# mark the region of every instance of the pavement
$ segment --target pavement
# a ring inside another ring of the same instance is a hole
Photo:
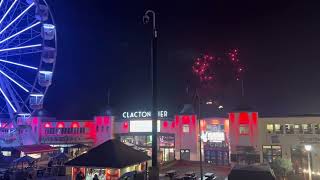
[[[160,171],[160,177],[162,174],[162,176],[167,172],[165,171],[174,170],[177,172],[177,175],[183,175],[187,172],[191,171],[195,172],[197,177],[200,177],[200,166],[199,162],[178,161],[177,161],[176,162],[166,166],[162,167]],[[217,176],[217,180],[225,180],[227,177],[230,171],[230,167],[221,167],[210,164],[203,163],[203,174],[208,173],[215,173]],[[161,179],[165,180],[170,178],[165,177],[161,177]]]

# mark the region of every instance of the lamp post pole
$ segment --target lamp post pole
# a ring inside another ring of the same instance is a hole
[[[201,114],[201,101],[200,96],[198,92],[198,90],[196,90],[196,95],[198,99],[198,121],[199,137],[198,135],[199,139],[199,153],[200,169],[200,179],[203,180],[203,171],[202,156],[202,146],[201,131],[201,116],[200,118]]]
[[[308,155],[308,170],[309,180],[312,180],[312,176],[311,165],[311,152],[312,146],[310,145],[306,145],[304,146],[306,151],[307,151]]]
[[[152,10],[147,10],[144,15],[143,18],[143,22],[144,24],[148,24],[150,19],[150,14],[152,18],[153,28],[153,35],[151,47],[151,72],[152,92],[152,142],[152,167],[150,175],[150,179],[154,180],[158,180],[159,178],[158,155],[157,138],[157,120],[158,116],[157,107],[157,32],[156,25],[155,12]]]

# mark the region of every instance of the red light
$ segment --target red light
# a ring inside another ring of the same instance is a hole
[[[45,123],[44,127],[46,128],[50,128],[50,124],[49,123]]]
[[[175,128],[175,123],[176,122],[172,121],[171,126],[173,128]]]
[[[71,127],[74,128],[78,128],[79,127],[79,123],[77,122],[72,122],[72,123]]]
[[[178,125],[179,123],[179,116],[176,116],[175,119],[175,124]]]
[[[253,112],[252,115],[252,119],[254,124],[256,125],[258,120],[258,116],[257,112]]]
[[[163,127],[166,128],[168,127],[168,122],[166,121],[163,122]]]
[[[129,124],[128,126],[128,122],[125,122],[124,121],[123,126],[125,129],[128,128]]]
[[[58,124],[57,122],[57,128],[64,128],[64,123],[63,122],[59,122]]]
[[[188,116],[183,116],[182,119],[182,123],[185,124],[189,124],[190,122],[190,117]]]
[[[232,124],[234,122],[235,118],[235,114],[233,113],[229,113],[229,118]]]
[[[239,124],[249,124],[249,116],[247,112],[240,112],[239,117]]]
[[[192,117],[192,122],[195,126],[196,122],[196,118],[195,115],[192,115],[191,119]]]

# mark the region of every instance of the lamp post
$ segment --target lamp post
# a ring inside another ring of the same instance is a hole
[[[152,18],[153,28],[153,35],[151,47],[151,72],[152,92],[152,114],[151,112],[152,118],[152,167],[150,175],[152,180],[158,180],[159,178],[159,172],[157,154],[158,154],[157,139],[157,32],[156,25],[155,12],[152,10],[148,10],[144,13],[146,14],[143,16],[143,22],[144,24],[148,24],[150,20],[150,16]]]
[[[312,180],[311,163],[311,156],[310,158],[311,154],[312,146],[310,145],[304,145],[306,152],[307,150],[308,156],[308,168],[309,180]]]

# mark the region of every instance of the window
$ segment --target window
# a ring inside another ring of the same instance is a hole
[[[283,133],[282,126],[279,124],[274,124],[274,130],[276,134],[282,134]]]
[[[105,131],[104,130],[104,126],[101,126],[101,132]]]
[[[320,125],[319,124],[315,124],[314,126],[315,132],[316,134],[320,134]]]
[[[5,156],[11,156],[11,151],[1,151],[4,157]]]
[[[311,124],[302,124],[302,129],[304,134],[312,134],[312,131]]]
[[[246,125],[241,124],[239,128],[239,134],[242,135],[248,135],[249,133],[249,127],[250,126]]]
[[[184,133],[188,133],[189,131],[189,125],[188,124],[184,124],[183,127],[183,131]]]
[[[295,134],[302,134],[303,133],[302,128],[302,126],[298,124],[295,124],[294,126],[294,130]]]
[[[99,132],[99,127],[97,126],[96,128],[96,132]]]
[[[274,129],[273,124],[267,124],[267,132],[270,133],[274,133]]]
[[[277,158],[281,158],[282,154],[282,151],[281,146],[275,145],[276,146],[266,145],[268,146],[263,146],[263,161],[266,162],[271,163]]]
[[[294,125],[292,124],[285,124],[285,133],[288,134],[294,134]]]

